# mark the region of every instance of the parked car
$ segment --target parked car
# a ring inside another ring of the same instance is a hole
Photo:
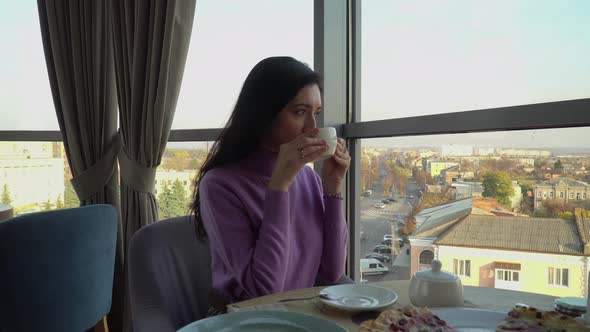
[[[385,236],[384,234],[383,240],[392,239],[392,235],[390,234],[386,234]]]
[[[389,272],[389,269],[376,259],[368,258],[370,259],[362,259],[360,260],[361,274],[383,274]]]
[[[390,204],[392,203],[388,200],[386,199],[385,199],[384,199],[380,201],[382,202],[380,203],[387,204],[385,205]]]
[[[372,194],[372,190],[368,190],[364,192],[363,195],[366,196],[371,196]]]
[[[392,244],[392,239],[390,238],[388,239],[384,239],[386,240],[381,241],[381,244],[389,246],[393,245]]]
[[[411,199],[415,198],[415,196],[411,195],[407,197]]]
[[[374,205],[375,208],[384,209],[385,207],[385,205],[383,203],[379,202],[375,204]]]
[[[391,254],[392,250],[392,248],[386,245],[378,245],[373,248],[373,252],[383,254]]]
[[[383,263],[388,262],[391,260],[390,256],[377,253],[370,253],[366,255],[365,254],[365,258],[370,258],[375,259]]]
[[[390,203],[394,203],[398,201],[397,200],[393,198],[387,198],[386,200],[390,202]]]

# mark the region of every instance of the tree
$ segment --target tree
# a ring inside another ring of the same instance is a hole
[[[157,198],[157,202],[159,211],[159,215],[160,219],[167,218],[168,218],[172,215],[171,206],[170,208],[171,202],[171,191],[166,181],[164,181],[164,185],[160,193],[158,194]]]
[[[363,154],[361,158],[361,190],[364,191],[368,190],[373,180],[371,174],[371,164],[370,166],[371,161],[369,157],[367,155]]]
[[[563,166],[560,160],[557,160],[554,164],[554,170],[559,171],[563,169]]]
[[[432,185],[434,184],[434,180],[429,172],[421,170],[417,168],[414,168],[412,172],[413,173],[413,177],[415,178],[417,183],[423,186],[424,185],[429,184],[427,185]]]
[[[173,183],[171,187],[165,181],[162,191],[158,196],[158,203],[160,219],[182,216],[186,214],[189,202],[187,192],[182,183],[178,178]]]
[[[547,199],[542,201],[543,209],[545,211],[546,217],[551,218],[559,218],[561,214],[567,211],[568,211],[568,207],[566,207],[562,201],[555,199]]]
[[[393,194],[391,191],[393,189],[394,181],[394,176],[392,172],[390,171],[388,171],[383,181],[383,195],[385,196],[389,196]]]
[[[489,172],[484,175],[482,184],[484,189],[482,195],[485,197],[490,197],[497,198],[500,203],[504,205],[510,205],[510,201],[511,197],[515,194],[512,186],[512,182],[509,175],[505,172],[500,171],[498,172]]]
[[[533,189],[532,185],[525,183],[520,184],[522,194],[523,192],[523,197],[520,204],[520,208],[521,212],[530,216],[534,216],[534,204]]]
[[[64,208],[64,205],[62,201],[62,196],[63,195],[59,194],[56,200],[56,209],[60,209]]]
[[[573,220],[574,220],[574,215],[573,213],[569,211],[566,211],[561,213],[560,212],[559,217],[560,219]]]
[[[171,206],[173,214],[174,215],[171,217],[182,216],[187,213],[188,203],[188,197],[187,192],[182,183],[178,178],[173,183],[171,190],[171,202],[172,202]]]
[[[50,199],[47,200],[47,201],[43,203],[43,205],[42,210],[44,211],[48,211],[53,209],[52,206]]]
[[[73,186],[70,181],[66,180],[64,184],[64,206],[62,207],[69,208],[78,207],[80,206],[80,202],[74,189],[73,190]]]
[[[9,185],[5,183],[3,186],[2,194],[0,200],[1,203],[8,204],[8,205],[12,204],[12,200],[10,196],[10,192],[8,186]]]

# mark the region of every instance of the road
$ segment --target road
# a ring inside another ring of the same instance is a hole
[[[382,179],[378,180],[372,195],[367,197],[361,196],[361,229],[364,233],[361,243],[361,258],[372,251],[375,246],[380,245],[385,234],[392,234],[392,227],[397,228],[411,210],[411,206],[421,195],[420,188],[413,178],[409,178],[408,185],[408,194],[405,198],[398,195],[393,195],[398,202],[386,205],[384,209],[376,208],[374,205],[386,197],[382,197]],[[396,280],[405,280],[410,278],[410,266],[393,266],[396,256],[392,256],[391,262],[383,264],[389,268],[390,272],[385,274],[377,275],[369,275],[362,277],[369,281]]]

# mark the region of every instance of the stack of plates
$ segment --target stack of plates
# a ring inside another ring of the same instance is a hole
[[[560,298],[555,300],[555,304],[554,306],[555,310],[565,315],[572,317],[578,317],[582,315],[587,312],[586,303],[586,298],[570,297]]]

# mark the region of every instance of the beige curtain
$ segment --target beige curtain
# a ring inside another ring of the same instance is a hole
[[[111,25],[110,24],[110,2],[87,0],[38,0],[38,9],[47,69],[55,108],[68,162],[73,176],[72,183],[82,205],[104,203],[119,206],[116,163],[119,144],[117,137],[117,111]],[[122,232],[119,224],[117,255],[116,259],[113,303],[111,311],[114,315],[122,312],[122,285],[123,269]]]
[[[121,178],[121,195],[123,238],[123,247],[126,252],[131,238],[135,232],[143,226],[158,221],[158,212],[154,191],[155,171],[161,160],[169,135],[182,80],[192,27],[196,0],[110,0],[113,7],[112,20],[117,88],[119,105],[122,149],[119,155]],[[130,331],[130,319],[125,319],[125,331]]]

